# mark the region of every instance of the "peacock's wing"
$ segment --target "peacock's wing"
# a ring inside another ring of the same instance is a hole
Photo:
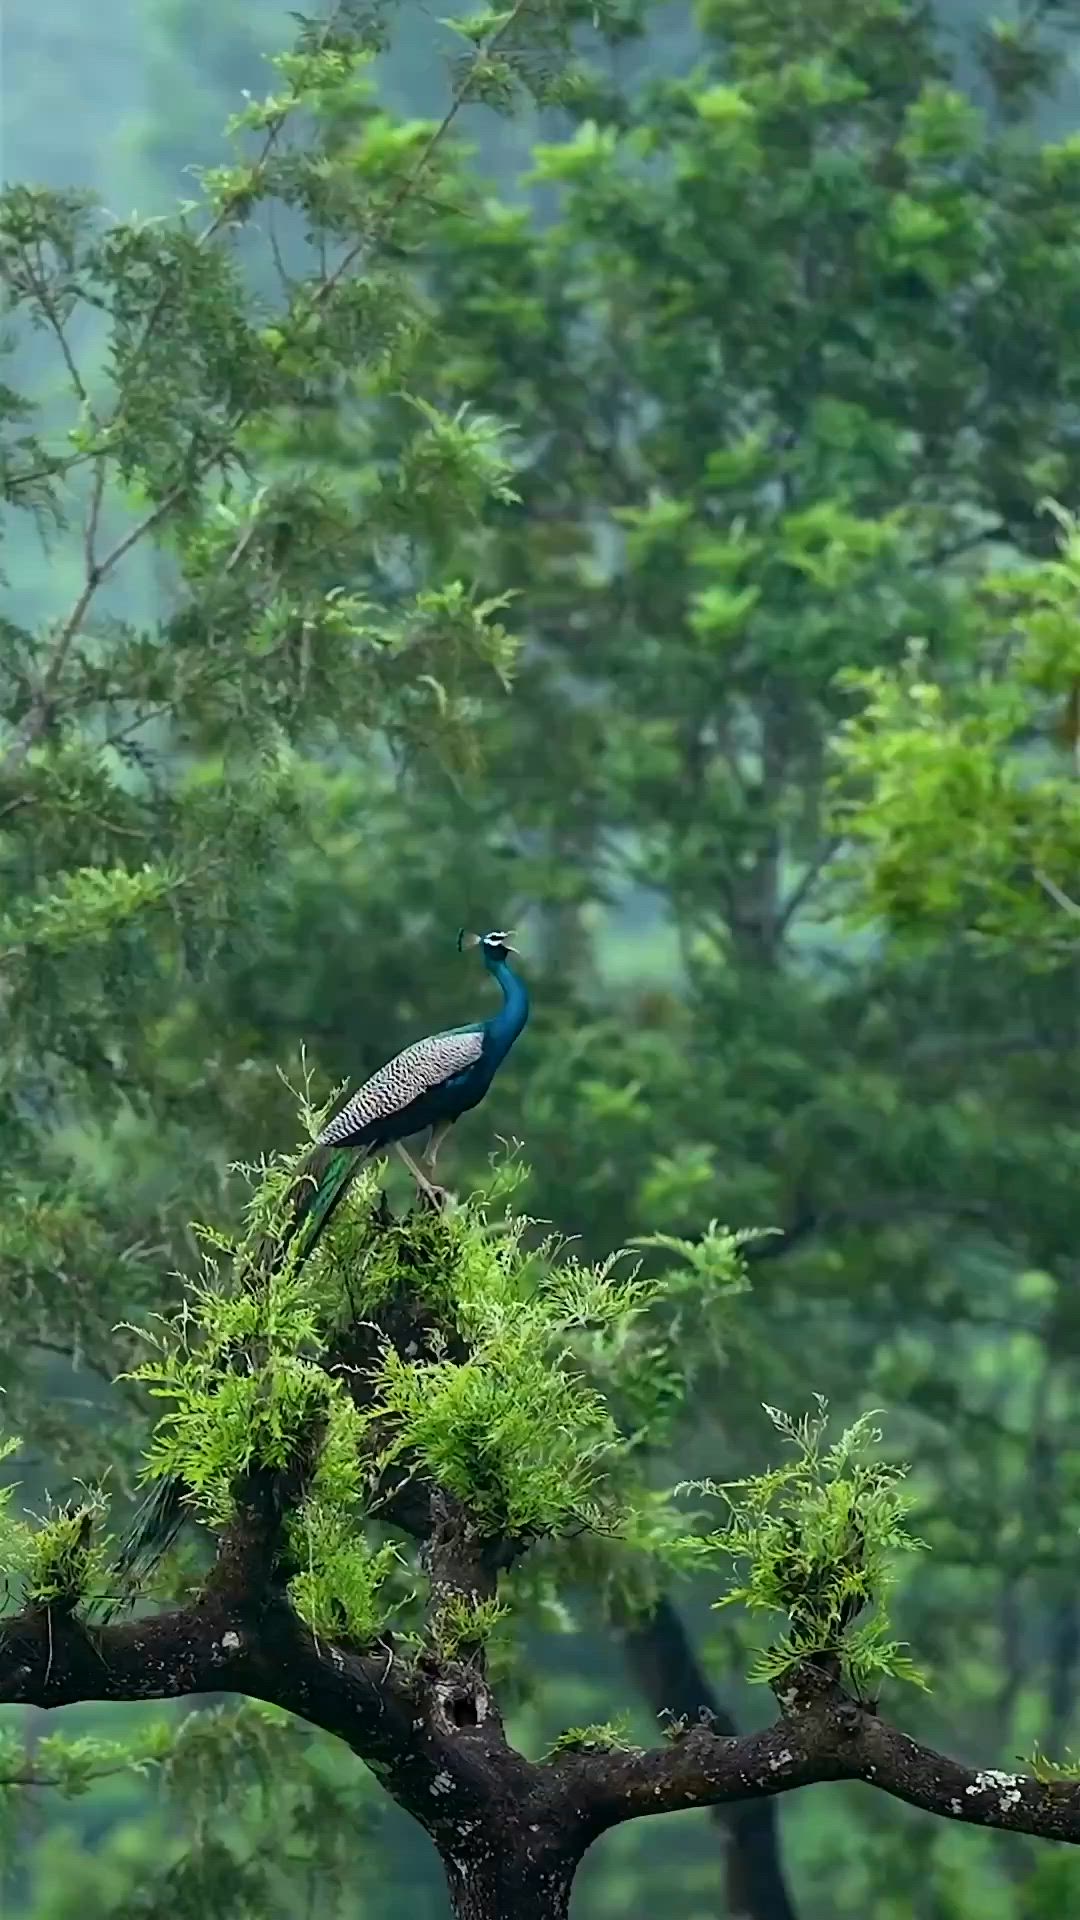
[[[484,1035],[478,1028],[439,1033],[409,1045],[365,1082],[324,1129],[317,1143],[319,1147],[362,1141],[369,1130],[410,1108],[418,1101],[474,1064],[481,1056]]]

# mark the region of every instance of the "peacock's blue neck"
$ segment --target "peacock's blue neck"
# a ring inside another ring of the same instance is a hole
[[[503,1004],[498,1013],[484,1023],[488,1038],[488,1051],[496,1063],[504,1057],[525,1026],[529,1012],[529,996],[525,984],[514,972],[505,960],[485,956],[485,964],[502,991]]]

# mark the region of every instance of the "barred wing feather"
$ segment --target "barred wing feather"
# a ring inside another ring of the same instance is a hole
[[[483,1035],[476,1031],[442,1033],[411,1044],[380,1069],[351,1098],[320,1134],[317,1145],[334,1145],[348,1141],[368,1127],[403,1111],[417,1100],[478,1060],[482,1051]]]

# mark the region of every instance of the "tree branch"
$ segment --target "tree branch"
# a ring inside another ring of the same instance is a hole
[[[722,1736],[705,1724],[677,1734],[668,1746],[645,1752],[563,1753],[545,1765],[532,1764],[507,1743],[495,1702],[477,1676],[456,1689],[452,1674],[422,1657],[414,1666],[396,1659],[392,1648],[359,1654],[323,1646],[274,1592],[231,1597],[209,1590],[196,1604],[146,1620],[96,1629],[60,1607],[29,1609],[5,1622],[0,1633],[0,1701],[51,1708],[86,1700],[146,1700],[225,1690],[272,1702],[337,1736],[374,1769],[389,1791],[441,1844],[461,1846],[462,1819],[480,1820],[512,1805],[517,1822],[537,1815],[561,1828],[570,1849],[631,1818],[761,1799],[827,1780],[858,1780],[942,1818],[1080,1845],[1080,1782],[1049,1781],[995,1768],[973,1769],[909,1738],[847,1695],[834,1678],[811,1667],[780,1691],[782,1715],[771,1727],[742,1737]],[[473,1711],[458,1710],[467,1690]]]
[[[600,1831],[634,1817],[773,1796],[800,1787],[838,1780],[861,1781],[936,1816],[1080,1845],[1080,1781],[1043,1782],[1031,1776],[995,1768],[974,1769],[917,1742],[847,1695],[837,1680],[808,1667],[797,1682],[780,1689],[782,1716],[765,1730],[738,1738],[724,1737],[702,1725],[676,1736],[667,1751],[609,1753],[593,1760],[591,1780],[579,1765],[575,1789],[586,1796]],[[562,1759],[569,1787],[577,1756]]]
[[[227,1690],[281,1705],[341,1738],[366,1759],[390,1742],[408,1744],[413,1694],[407,1673],[383,1653],[357,1655],[323,1649],[287,1605],[272,1597],[257,1616],[249,1599],[241,1603],[209,1592],[194,1605],[130,1622],[99,1627],[56,1608],[31,1608],[0,1623],[0,1704],[22,1703],[51,1708],[88,1700],[137,1701]]]
[[[1080,904],[1063,891],[1051,877],[1040,869],[1034,869],[1034,876],[1037,882],[1062,910],[1071,917],[1080,919]]]
[[[507,1745],[498,1709],[479,1675],[449,1662],[403,1660],[389,1642],[361,1652],[327,1644],[308,1629],[288,1602],[275,1561],[278,1505],[271,1477],[261,1480],[225,1535],[205,1589],[192,1605],[128,1623],[99,1626],[60,1606],[30,1608],[0,1623],[0,1704],[29,1704],[48,1709],[88,1700],[135,1701],[229,1692],[273,1703],[342,1740],[370,1766],[393,1797],[439,1840],[451,1823],[488,1814],[496,1795],[527,1796],[529,1764]]]
[[[976,1198],[965,1202],[932,1195],[883,1195],[847,1207],[815,1209],[811,1203],[800,1203],[788,1227],[744,1248],[743,1256],[749,1266],[786,1256],[808,1238],[851,1227],[888,1226],[900,1221],[942,1217],[950,1221],[965,1221],[990,1225],[994,1217],[990,1203]]]
[[[34,1768],[18,1771],[0,1773],[0,1789],[63,1789],[68,1783],[69,1776],[59,1771],[50,1772]],[[131,1761],[125,1760],[92,1768],[89,1772],[80,1774],[80,1787],[85,1780],[93,1783],[121,1775],[131,1775],[133,1770]]]
[[[478,76],[486,62],[516,25],[526,6],[528,0],[514,0],[509,12],[499,17],[497,25],[478,45],[461,83],[439,123],[432,129],[415,162],[391,196],[373,235],[364,235],[348,249],[333,271],[323,276],[311,299],[311,309],[315,310],[331,295],[343,277],[379,236],[379,227],[385,231],[389,223],[417,188],[436,150],[442,143],[458,115],[471,98]]]
[[[802,875],[780,906],[775,925],[775,936],[777,940],[783,939],[800,910],[816,886],[818,881],[843,844],[842,836],[836,835],[826,840],[815,855],[807,864]]]

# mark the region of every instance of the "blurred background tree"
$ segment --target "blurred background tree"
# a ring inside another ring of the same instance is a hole
[[[584,73],[552,104],[542,80],[512,120],[467,104],[439,161],[364,320],[361,371],[342,379],[341,345],[248,435],[244,458],[271,490],[242,558],[239,602],[211,609],[206,528],[197,525],[116,586],[81,692],[133,745],[102,773],[100,721],[78,706],[3,799],[5,1014],[4,1388],[51,1491],[87,1440],[129,1491],[146,1426],[108,1382],[127,1352],[112,1327],[170,1299],[190,1216],[240,1204],[226,1167],[290,1137],[292,1102],[278,1077],[307,1042],[326,1084],[370,1070],[397,1043],[459,1015],[449,938],[460,921],[520,924],[538,1009],[522,1059],[449,1150],[455,1186],[479,1174],[498,1134],[525,1139],[531,1208],[597,1251],[644,1234],[701,1237],[710,1219],[782,1230],[753,1249],[753,1289],[705,1340],[703,1301],[681,1297],[640,1392],[668,1421],[656,1476],[752,1470],[768,1437],[757,1407],[826,1392],[843,1416],[876,1403],[915,1467],[931,1554],[899,1601],[903,1627],[934,1675],[916,1730],[956,1750],[1061,1753],[1077,1736],[1075,1309],[1076,817],[1074,695],[1078,658],[1069,528],[1044,503],[1077,504],[1078,269],[1073,7],[1027,11],[1015,25],[888,0],[805,5],[707,0],[695,12],[603,7]],[[854,1791],[816,1792],[781,1812],[786,1895],[760,1814],[729,1841],[704,1816],[611,1837],[585,1866],[580,1914],[817,1915],[1057,1915],[1078,1898],[1077,1867],[1023,1842],[934,1829]],[[169,208],[190,161],[221,165],[220,120],[266,86],[259,57],[288,37],[279,8],[176,8],[69,22],[105,77],[59,142],[16,85],[20,57],[48,61],[29,11],[9,28],[7,176],[99,185],[115,210]],[[584,1559],[575,1616],[536,1622],[540,1688],[520,1705],[522,1739],[595,1718],[599,1686],[639,1681],[641,1722],[704,1691],[747,1724],[763,1707],[742,1685],[747,1630],[693,1591],[659,1595],[598,1554]],[[288,1813],[257,1797],[220,1826],[180,1769],[160,1812],[138,1780],[112,1776],[68,1814],[71,1853],[34,1854],[25,1793],[10,1912],[28,1920],[99,1901],[101,1913],[169,1911],[227,1896],[216,1848],[253,1873]],[[377,65],[379,91],[319,127],[330,157],[362,130],[369,162],[355,193],[369,212],[425,133],[375,111],[442,112],[447,34],[410,10]],[[396,1912],[415,1852],[372,1797],[356,1861],[393,1863],[335,1875],[333,1765],[313,1749],[294,1811],[298,1836],[327,1835],[319,1910]],[[512,695],[445,624],[387,678],[405,597],[463,579],[520,640]],[[11,727],[26,718],[28,645],[80,592],[80,520],[42,557],[21,541],[11,572]],[[452,421],[463,401],[507,430],[469,443],[482,485],[424,466],[435,430],[400,389]],[[111,871],[109,905],[75,896],[57,940],[32,919],[83,868]],[[20,335],[18,373],[60,423],[55,351]],[[331,632],[324,610],[333,589],[377,603],[378,634]],[[236,237],[240,264],[265,294],[267,234],[251,225]],[[196,1717],[204,1741],[257,1738],[228,1714]],[[298,1895],[252,1881],[223,1912]],[[223,676],[208,699],[183,687],[184,662]],[[443,1912],[434,1866],[412,1910]],[[147,632],[171,699],[146,679]],[[79,1710],[72,1723],[108,1732],[117,1716]],[[324,623],[305,641],[294,595]],[[159,1881],[161,1821],[174,1846]]]

